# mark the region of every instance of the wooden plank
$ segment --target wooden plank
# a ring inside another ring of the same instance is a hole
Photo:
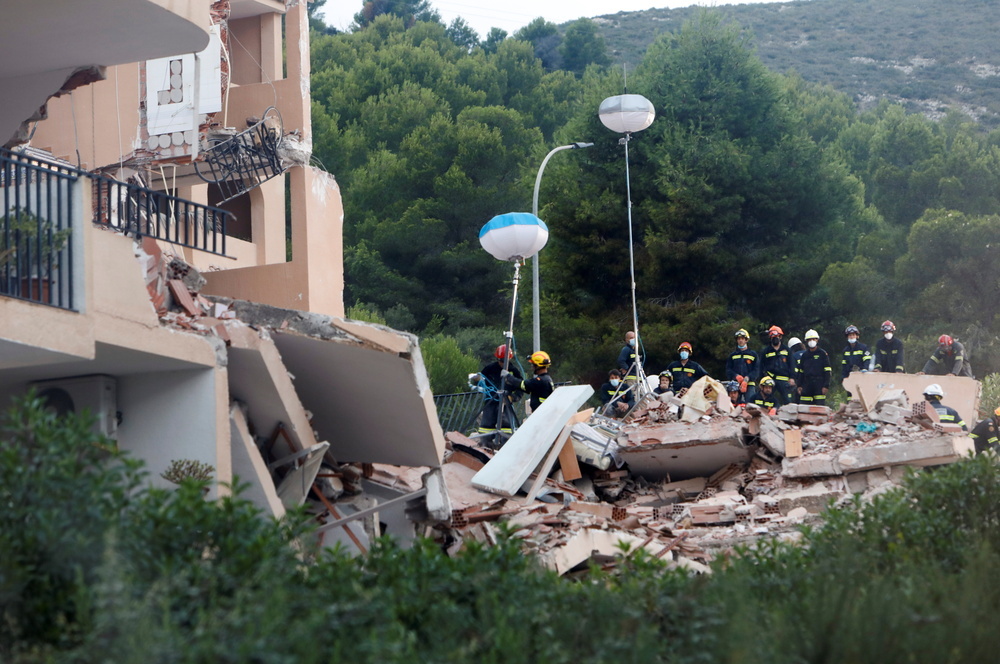
[[[571,428],[568,426],[564,426],[562,431],[539,468],[536,472],[535,479],[530,488],[527,494],[526,503],[534,501],[546,480],[562,450],[569,439]]]
[[[558,458],[564,481],[571,481],[582,478],[582,474],[572,441],[567,439],[560,452]]]
[[[802,434],[801,430],[795,429],[784,430],[785,458],[792,458],[802,456]]]
[[[590,385],[561,386],[542,404],[511,437],[497,453],[472,479],[473,486],[482,490],[510,497],[515,495],[533,471],[544,458],[567,423],[594,392]]]

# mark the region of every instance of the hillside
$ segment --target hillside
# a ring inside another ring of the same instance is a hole
[[[852,96],[864,110],[884,98],[904,103],[908,109],[938,119],[949,109],[957,109],[991,129],[1000,125],[1000,52],[995,47],[1000,18],[995,5],[985,0],[800,0],[784,3],[721,6],[714,10],[745,28],[765,65],[782,74],[794,69],[807,81],[829,85]],[[636,64],[649,44],[661,33],[674,31],[703,8],[691,7],[682,9],[652,9],[636,12],[621,12],[596,18],[615,61]]]

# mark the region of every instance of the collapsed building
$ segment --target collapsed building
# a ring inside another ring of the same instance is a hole
[[[6,6],[0,33],[0,303],[0,399],[6,402],[33,389],[57,412],[89,410],[96,418],[95,428],[128,454],[145,462],[151,484],[164,487],[186,469],[210,469],[212,499],[229,494],[237,478],[247,497],[273,517],[303,504],[316,515],[323,544],[364,552],[374,536],[387,531],[402,539],[415,537],[419,523],[451,515],[438,472],[425,471],[420,488],[402,491],[371,481],[372,463],[440,468],[445,445],[416,338],[408,334],[343,319],[342,201],[335,177],[311,164],[309,32],[306,2],[298,0],[64,0],[40,9],[29,2]],[[377,395],[391,384],[394,416],[385,417]],[[337,523],[361,512],[377,518],[360,520]]]
[[[738,546],[770,537],[797,540],[801,523],[818,519],[823,509],[856,495],[868,499],[898,484],[909,470],[951,464],[974,452],[973,442],[959,426],[940,422],[934,409],[921,396],[929,383],[942,383],[952,405],[968,423],[976,421],[981,385],[971,378],[855,372],[844,384],[855,397],[835,412],[825,406],[789,404],[770,414],[752,406],[733,407],[720,383],[707,377],[697,382],[683,398],[650,395],[641,399],[623,420],[612,420],[579,408],[593,392],[589,386],[560,387],[496,454],[457,432],[446,433],[449,445],[443,472],[454,509],[449,523],[437,527],[437,534],[450,552],[460,551],[467,541],[495,542],[502,524],[548,567],[561,574],[587,570],[590,564],[612,565],[640,549],[675,566],[706,573],[710,562]],[[414,487],[414,472],[378,466],[380,481]]]

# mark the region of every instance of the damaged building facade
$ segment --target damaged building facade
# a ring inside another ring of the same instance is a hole
[[[343,320],[342,203],[335,178],[310,164],[309,30],[305,2],[294,0],[58,0],[42,9],[32,3],[13,3],[0,26],[0,197],[0,396],[5,402],[34,388],[58,411],[89,409],[117,447],[144,461],[155,485],[175,460],[213,466],[213,496],[225,495],[235,476],[250,486],[245,495],[274,517],[308,499],[323,528],[323,542],[362,551],[383,527],[404,540],[417,534],[415,521],[450,514],[437,471],[426,474],[419,488],[404,491],[372,481],[372,463],[440,468],[445,447],[416,338],[390,329]],[[394,416],[388,419],[372,395],[393,384]],[[361,513],[370,518],[338,523]]]

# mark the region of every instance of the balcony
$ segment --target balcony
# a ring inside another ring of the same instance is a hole
[[[269,107],[262,118],[244,130],[237,133],[228,130],[216,131],[209,135],[208,146],[202,153],[199,160],[194,162],[195,171],[202,180],[218,187],[222,197],[220,203],[224,203],[244,193],[281,174],[285,171],[279,151],[283,138],[283,126],[280,114],[274,107]]]
[[[2,201],[0,215],[0,295],[71,310],[74,310],[74,259],[80,254],[74,239],[74,220],[80,213],[80,203],[78,199],[80,172],[52,163],[46,163],[0,149],[0,194]]]
[[[136,238],[146,237],[218,255],[226,255],[226,227],[233,213],[150,189],[137,182],[122,182],[34,156],[27,152],[16,152],[0,149],[0,282],[0,295],[76,311],[74,299],[81,277],[83,243],[81,234],[86,208],[83,197],[88,190],[92,196],[92,222]]]

